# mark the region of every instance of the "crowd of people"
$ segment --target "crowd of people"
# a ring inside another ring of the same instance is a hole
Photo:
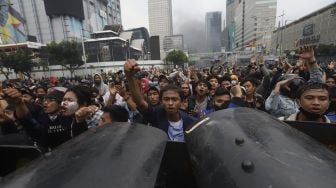
[[[135,60],[126,60],[124,70],[113,73],[94,74],[91,78],[81,79],[77,78],[72,80],[52,78],[53,79],[28,80],[11,82],[7,80],[2,82],[2,89],[0,93],[0,143],[34,144],[45,152],[49,151],[89,129],[94,129],[102,127],[114,122],[124,122],[139,123],[158,128],[165,132],[171,141],[184,142],[184,131],[195,122],[213,112],[229,108],[246,107],[264,111],[281,120],[294,121],[308,121],[330,123],[336,122],[336,62],[329,62],[323,70],[315,58],[313,47],[305,46],[300,49],[299,57],[296,64],[291,64],[281,58],[273,65],[266,64],[262,56],[253,56],[246,67],[220,67],[220,69],[201,70],[191,66],[186,69],[178,68],[169,72],[156,68],[148,70],[142,70]],[[8,137],[15,134],[17,137]]]

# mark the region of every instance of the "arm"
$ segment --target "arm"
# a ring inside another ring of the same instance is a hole
[[[15,103],[16,107],[15,114],[16,112],[16,117],[19,118],[25,117],[29,112],[29,110],[27,106],[25,104],[22,99],[22,95],[17,89],[13,88],[3,89],[5,95],[8,97],[11,102]]]
[[[300,58],[306,62],[307,62],[307,66],[310,74],[310,78],[309,81],[314,82],[320,82],[324,83],[325,81],[325,76],[323,71],[319,66],[316,61],[315,55],[314,54],[314,50],[312,46],[305,46],[300,48]]]
[[[134,77],[134,76],[140,69],[138,66],[138,65],[135,60],[127,60],[124,66],[124,70],[126,74],[128,81],[129,89],[132,94],[133,99],[137,106],[140,111],[146,111],[148,108],[148,104],[143,97],[143,96],[140,91],[140,89]]]

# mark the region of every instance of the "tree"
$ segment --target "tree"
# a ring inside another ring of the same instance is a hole
[[[17,51],[5,53],[4,51],[0,56],[2,65],[0,72],[4,74],[7,79],[9,79],[10,69],[13,69],[15,73],[21,73],[26,76],[30,78],[31,77],[31,73],[34,65],[33,60],[33,54],[31,50],[27,49],[18,49]]]
[[[169,62],[173,62],[174,66],[178,65],[179,66],[183,66],[183,64],[188,62],[188,58],[184,52],[180,50],[172,50],[174,51],[170,51],[167,55],[165,59],[165,60]]]
[[[9,76],[11,72],[10,69],[10,65],[9,56],[6,54],[8,53],[2,52],[0,54],[0,73],[4,75],[5,76],[7,80],[9,80]]]
[[[71,77],[73,77],[74,71],[84,64],[81,57],[82,57],[82,53],[80,49],[80,43],[73,41],[63,41],[59,43],[53,42],[49,43],[46,47],[41,50],[43,50],[47,51],[50,64],[51,65],[60,65],[70,71],[71,75]]]

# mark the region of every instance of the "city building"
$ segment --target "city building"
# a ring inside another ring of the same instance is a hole
[[[135,59],[139,60],[150,59],[149,46],[149,37],[148,32],[146,28],[136,28],[118,33],[114,31],[110,30],[98,31],[91,34],[91,39],[86,39],[84,43],[84,48],[87,58],[88,63],[98,62],[119,61],[123,61],[129,59]]]
[[[160,46],[159,36],[151,36],[150,39],[150,50],[151,60],[159,60],[161,59]]]
[[[23,31],[26,36],[34,36],[36,38],[36,42],[47,43],[54,41],[59,42],[63,40],[71,40],[69,39],[81,40],[82,36],[88,37],[91,33],[102,30],[106,24],[107,25],[121,24],[120,0],[56,0],[36,0],[32,1],[20,0],[10,0],[11,6],[20,13],[25,22]]]
[[[288,19],[284,21],[284,25],[273,32],[272,39],[272,50],[271,50],[273,54],[281,54],[286,51],[291,51],[296,49],[301,46],[306,45],[313,45],[317,46],[321,44],[330,45],[336,45],[336,3],[333,3],[321,9],[311,13],[297,20],[291,22],[287,24]]]
[[[165,36],[172,36],[173,34],[172,10],[172,1],[170,0],[148,0],[148,7],[149,25],[150,35],[153,36],[159,36],[160,44],[160,50],[163,51],[163,43]]]
[[[207,49],[209,52],[220,52],[221,50],[221,40],[222,32],[221,34],[222,28],[222,13],[220,12],[208,12],[207,14],[206,12],[205,25],[205,33],[206,37]]]
[[[275,28],[276,16],[277,0],[239,0],[235,12],[235,16],[234,27],[234,33],[229,32],[229,36],[234,36],[234,50],[246,50],[251,49],[262,50],[264,49],[269,50],[271,47],[271,40],[272,32]]]
[[[179,50],[183,51],[184,49],[184,36],[182,35],[174,35],[170,36],[165,36],[163,43],[163,48],[165,52],[169,51],[170,50]]]
[[[234,49],[235,45],[234,38],[236,26],[235,18],[237,6],[239,5],[239,0],[227,0],[226,9],[226,23],[224,31],[224,36],[223,43],[227,50],[231,50]]]
[[[26,41],[26,35],[24,32],[24,27],[25,20],[15,8],[6,0],[0,0],[0,44],[13,44],[22,43]]]

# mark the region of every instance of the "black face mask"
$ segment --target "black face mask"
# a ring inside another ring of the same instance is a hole
[[[101,81],[100,80],[96,80],[94,81],[95,85],[100,85]]]
[[[224,102],[221,106],[214,105],[214,107],[215,111],[218,111],[223,109],[227,109],[230,103],[230,101],[228,101]]]
[[[309,112],[305,110],[301,107],[299,108],[300,112],[301,113],[306,117],[312,120],[316,120],[323,117],[324,115],[325,114],[321,114],[310,112]]]

